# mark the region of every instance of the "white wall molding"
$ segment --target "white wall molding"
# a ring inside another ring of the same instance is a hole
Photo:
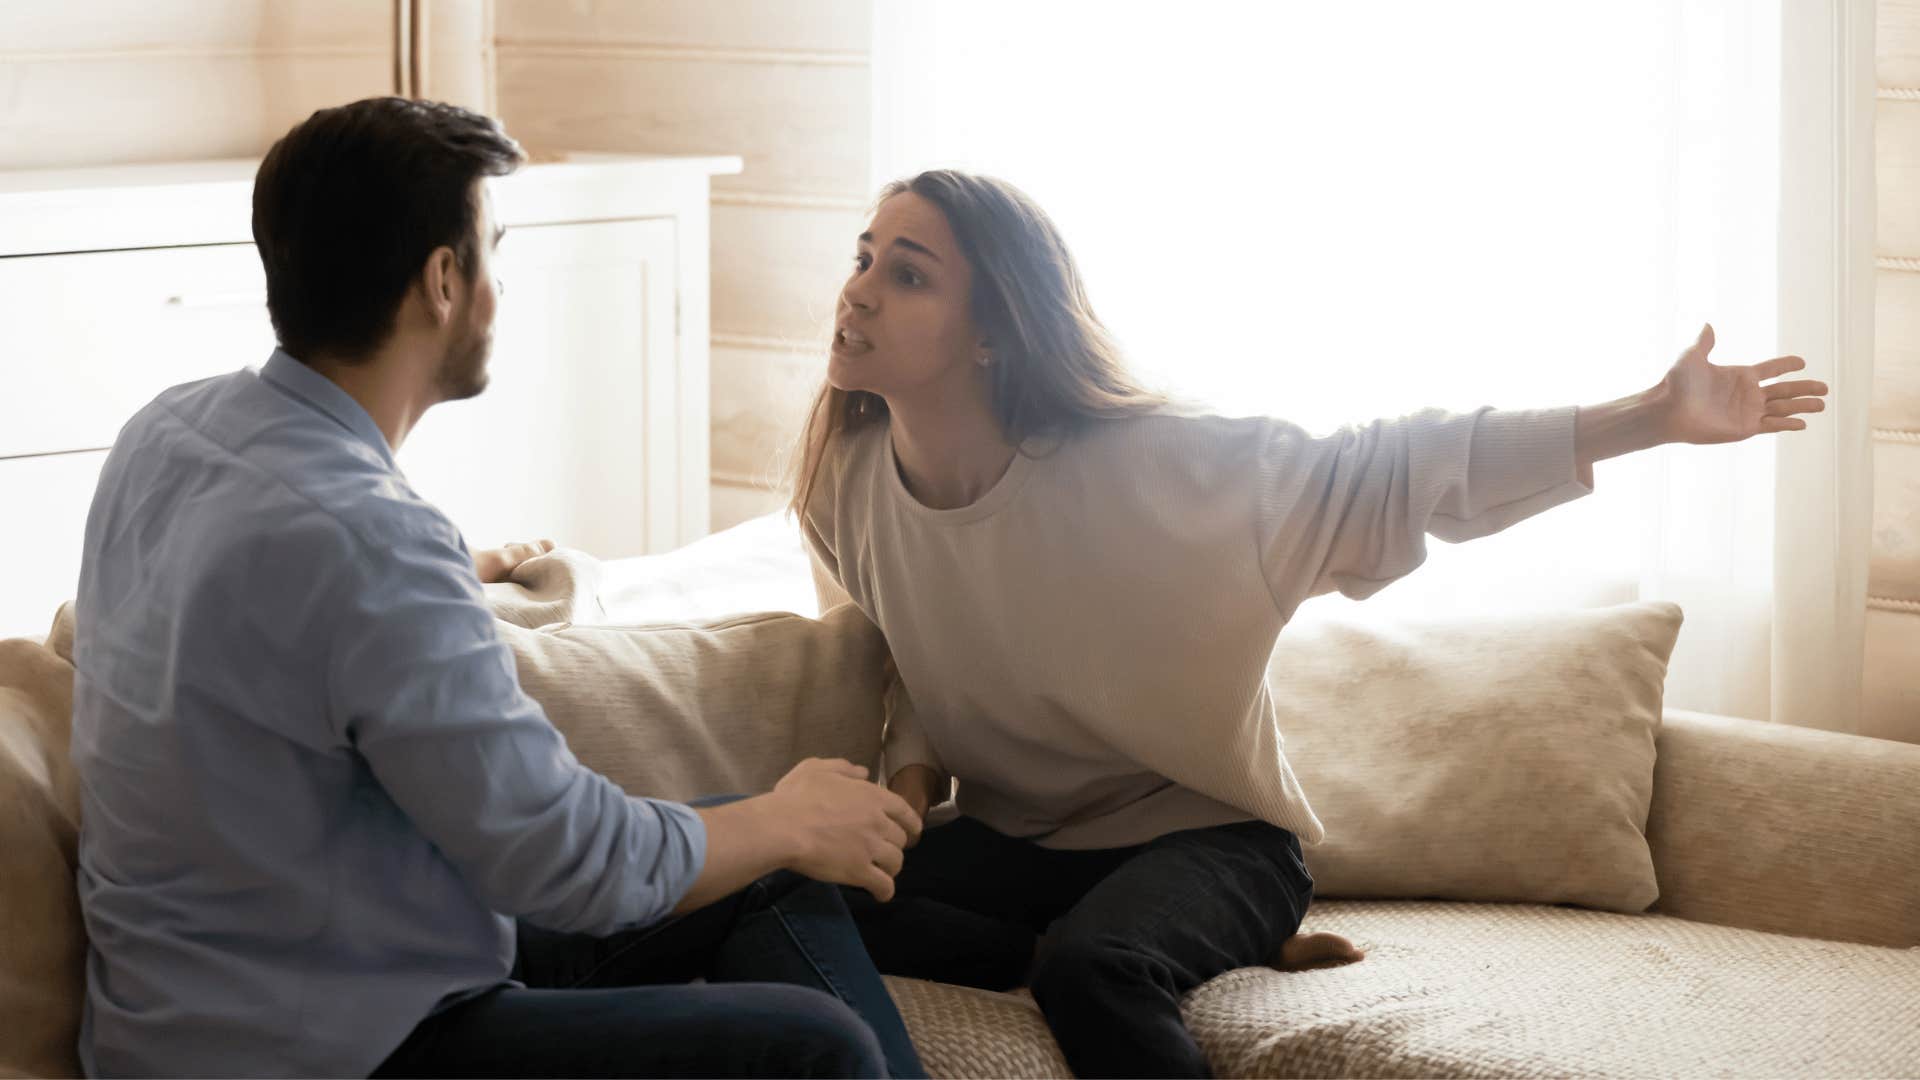
[[[1876,267],[1874,3],[1870,0],[1782,0],[1779,347],[1807,358],[1807,376],[1826,380],[1834,392],[1826,420],[1777,443],[1774,591],[1772,717],[1788,723],[1857,732],[1862,714],[1866,608],[1872,520],[1872,448],[1870,420]]]

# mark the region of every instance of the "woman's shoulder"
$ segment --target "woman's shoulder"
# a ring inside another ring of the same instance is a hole
[[[1091,421],[1067,441],[1084,446],[1087,450],[1105,453],[1135,449],[1142,451],[1163,451],[1170,447],[1188,447],[1197,452],[1215,448],[1222,449],[1263,440],[1276,421],[1266,416],[1232,415],[1201,404],[1174,402],[1131,417]]]

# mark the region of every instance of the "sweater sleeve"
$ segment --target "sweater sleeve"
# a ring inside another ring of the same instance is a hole
[[[1361,600],[1417,568],[1426,558],[1426,533],[1454,543],[1495,533],[1516,522],[1592,491],[1577,479],[1574,458],[1574,409],[1502,412],[1487,408],[1461,415],[1432,410],[1315,438],[1293,425],[1275,420],[1260,451],[1255,498],[1257,540],[1263,572],[1277,606],[1286,617],[1306,598],[1335,590]]]
[[[882,744],[883,781],[889,784],[895,774],[910,765],[921,764],[933,770],[941,780],[937,786],[944,791],[949,773],[940,762],[917,719],[913,703],[890,656],[885,663],[886,681],[883,689],[887,721]],[[811,570],[821,614],[842,604],[855,603],[841,577],[840,560],[832,539],[836,532],[835,483],[818,486],[800,520],[801,531],[811,558]],[[872,612],[861,609],[871,621]]]

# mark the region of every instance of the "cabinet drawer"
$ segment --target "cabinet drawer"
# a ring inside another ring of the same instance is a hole
[[[251,243],[0,258],[0,457],[107,447],[129,416],[166,387],[264,362],[275,341],[266,310],[262,267]]]

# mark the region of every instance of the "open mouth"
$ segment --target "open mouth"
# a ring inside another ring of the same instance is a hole
[[[843,326],[837,329],[834,340],[834,351],[858,353],[870,350],[872,346],[869,340],[859,332],[847,327]]]

